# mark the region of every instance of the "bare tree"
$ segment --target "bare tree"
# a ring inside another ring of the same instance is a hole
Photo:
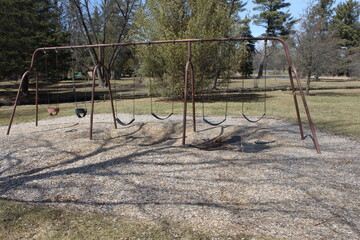
[[[139,0],[103,0],[97,2],[88,0],[69,0],[69,10],[70,28],[73,34],[73,42],[86,44],[90,45],[94,44],[113,43],[118,43],[125,40],[128,36],[129,31],[136,8],[140,2]],[[122,47],[116,46],[101,52],[102,59],[100,59],[100,52],[93,48],[89,49],[92,61],[94,65],[102,63],[109,69],[111,70],[121,51],[123,51]],[[104,86],[105,84],[102,77],[103,73],[98,72],[100,80],[100,85]]]
[[[314,74],[316,80],[320,76],[327,73],[332,73],[338,57],[337,42],[333,32],[328,27],[328,23],[326,18],[322,17],[321,10],[312,4],[309,5],[302,19],[301,27],[300,31],[295,34],[296,54],[296,60],[301,72],[304,71],[307,78],[306,93],[309,94],[310,88],[311,78]]]

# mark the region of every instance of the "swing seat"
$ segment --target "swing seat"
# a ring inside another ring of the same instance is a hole
[[[85,117],[87,113],[87,109],[83,108],[77,108],[76,107],[75,112],[78,118],[83,118]]]
[[[225,118],[219,122],[217,122],[215,123],[208,120],[204,117],[203,116],[203,121],[208,124],[213,126],[217,126],[220,125],[226,121],[226,118]]]
[[[131,124],[135,121],[135,118],[131,119],[128,123],[122,122],[119,118],[115,118],[116,122],[121,125],[123,126],[127,126]]]
[[[243,113],[243,115],[242,113],[243,116],[248,122],[252,123],[256,123],[260,121],[261,119],[265,117],[266,113],[265,113],[259,118],[255,120],[253,120],[248,117]]]
[[[59,113],[60,109],[58,108],[48,108],[47,110],[50,116],[55,116]]]
[[[166,120],[167,119],[173,115],[173,112],[168,115],[169,116],[161,117],[157,115],[153,112],[151,112],[151,115],[155,117],[156,119],[161,120]]]

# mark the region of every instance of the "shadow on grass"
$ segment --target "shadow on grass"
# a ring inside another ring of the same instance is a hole
[[[264,93],[263,92],[253,93],[244,93],[238,92],[236,93],[214,93],[207,95],[199,95],[194,99],[198,102],[207,102],[209,103],[218,102],[263,102],[265,97]],[[273,96],[268,96],[267,94],[266,98],[273,98]]]
[[[332,91],[320,92],[314,91],[310,91],[310,92],[309,96],[313,96],[326,97],[358,97],[357,94],[355,94],[351,92],[346,92]]]

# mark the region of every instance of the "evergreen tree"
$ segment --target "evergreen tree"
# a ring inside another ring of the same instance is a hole
[[[245,42],[241,44],[241,48],[238,52],[240,53],[239,67],[238,71],[240,72],[242,76],[246,78],[250,77],[253,73],[254,69],[253,64],[253,59],[255,52],[255,42],[252,40]],[[242,33],[241,37],[253,37],[251,32],[250,25],[249,27],[250,20],[249,18],[245,18],[241,30],[240,30]]]
[[[320,18],[324,19],[326,23],[329,23],[333,13],[333,6],[335,2],[335,0],[319,0],[315,1],[315,14],[317,14]]]
[[[288,8],[291,4],[282,0],[252,0],[258,6],[253,9],[261,11],[259,14],[254,16],[254,23],[260,26],[265,27],[265,36],[281,37],[286,38],[293,32],[293,27],[297,20],[294,19],[288,11],[285,12],[281,9]],[[263,76],[263,72],[265,60],[267,56],[263,55],[259,68],[258,74],[257,78],[261,78]],[[255,81],[255,87],[257,87],[257,81]]]
[[[18,78],[23,72],[29,68],[32,53],[37,47],[52,46],[56,46],[62,44],[67,40],[66,35],[62,30],[59,19],[59,12],[57,7],[57,1],[43,0],[34,1],[28,0],[1,0],[0,17],[1,24],[0,27],[0,48],[2,49],[0,53],[0,79],[9,78]]]
[[[341,62],[343,67],[337,72],[342,73],[351,76],[360,76],[359,63],[360,65],[360,23],[359,19],[360,13],[360,3],[355,0],[350,0],[339,4],[335,9],[335,14],[333,22],[337,37],[341,39],[339,44],[341,48],[342,54]]]
[[[202,1],[190,0],[176,0],[172,1],[162,0],[148,0],[146,5],[139,14],[136,22],[137,30],[136,36],[140,39],[145,41],[169,39],[234,37],[239,36],[237,30],[236,26],[239,22],[239,12],[243,11],[244,3],[238,0],[206,0]],[[186,61],[186,44],[176,44],[172,45],[153,46],[145,47],[139,52],[138,56],[140,60],[142,74],[149,76],[157,76],[157,88],[162,90],[161,94],[165,95],[169,95],[171,85],[175,84],[175,87],[177,96],[181,96],[184,73],[184,64]],[[192,59],[195,69],[197,89],[203,89],[211,84],[212,88],[216,88],[220,76],[229,69],[229,51],[235,47],[228,43],[213,43],[205,42],[201,44],[193,44],[192,50]]]
[[[336,29],[338,35],[341,40],[341,46],[348,49],[353,47],[360,46],[360,24],[359,20],[360,12],[360,3],[355,0],[348,0],[347,2],[341,3],[337,6],[335,10],[334,25]]]
[[[253,10],[261,11],[259,14],[254,16],[254,22],[256,25],[263,26],[266,30],[264,36],[273,36],[288,37],[291,32],[292,34],[292,29],[297,20],[294,19],[288,11],[285,12],[281,9],[288,8],[291,4],[282,0],[252,0],[257,5]]]

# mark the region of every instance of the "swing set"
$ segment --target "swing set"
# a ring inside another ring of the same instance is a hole
[[[78,99],[76,91],[75,72],[74,53],[73,49],[71,49],[72,56],[71,57],[71,75],[73,87],[73,92],[75,104],[75,113],[78,118],[84,118],[87,114],[86,100],[87,100],[86,92],[87,83],[84,84],[85,91],[83,104],[84,106],[83,108],[79,107]],[[89,82],[89,78],[87,75],[87,82]]]
[[[54,107],[50,100],[50,95],[48,90],[47,92],[47,96],[48,106],[47,110],[49,115],[52,116],[57,116],[60,110],[59,105],[58,90],[58,86],[57,86],[59,79],[59,75],[58,56],[58,51],[56,51],[56,55],[55,57],[56,61],[55,65],[56,65],[55,73],[56,83],[56,103]],[[46,82],[49,82],[48,62],[48,55],[46,51],[45,50],[43,51],[44,55],[44,60],[45,72]]]
[[[207,118],[206,119],[205,108],[205,96],[204,92],[202,98],[201,104],[202,102],[202,120],[206,123],[212,126],[216,126],[220,125],[226,121],[227,120],[228,108],[228,96],[227,96],[229,88],[230,82],[230,69],[225,70],[225,75],[223,78],[224,83],[225,81],[226,87],[225,93],[224,97],[226,98],[225,103],[224,118],[218,122],[214,122]],[[227,45],[228,50],[227,53],[227,63],[230,64],[231,60],[231,41],[229,41],[224,43],[228,44]],[[219,68],[218,64],[219,58],[215,63],[215,72],[219,72]],[[221,56],[221,54],[223,46],[220,45],[219,55]],[[201,58],[204,58],[203,51],[202,49],[201,54],[202,54]],[[201,48],[204,42],[201,42]],[[210,93],[207,93],[207,94],[209,98]]]
[[[122,126],[127,126],[131,124],[135,121],[135,76],[133,76],[133,115],[130,121],[126,122],[120,119],[117,110],[117,104],[118,100],[115,93],[115,100],[116,111],[115,111],[113,95],[109,75],[109,71],[105,66],[103,62],[103,52],[104,48],[118,46],[154,45],[159,44],[166,44],[187,43],[187,59],[185,65],[183,95],[183,126],[182,143],[186,144],[187,111],[189,88],[191,93],[193,131],[196,131],[195,106],[195,78],[194,69],[192,61],[192,43],[215,42],[228,42],[230,50],[230,43],[235,42],[260,41],[264,41],[264,53],[266,57],[266,43],[269,41],[280,43],[283,47],[288,66],[288,72],[297,118],[301,139],[305,139],[302,121],[300,115],[299,103],[297,97],[297,91],[298,89],[303,104],[311,134],[311,138],[317,153],[321,152],[314,126],[297,70],[293,64],[288,46],[283,39],[275,37],[259,37],[257,38],[244,37],[240,38],[227,38],[170,40],[143,42],[137,42],[106,44],[85,45],[73,46],[49,47],[36,49],[33,54],[30,69],[23,74],[16,97],[12,113],[10,117],[7,133],[9,136],[24,78],[28,77],[29,74],[35,73],[36,77],[36,126],[38,126],[38,75],[34,66],[36,54],[41,51],[56,51],[65,50],[98,48],[98,64],[93,68],[91,94],[90,125],[89,136],[92,140],[93,126],[94,104],[96,73],[103,73],[103,78],[108,88],[114,126],[115,130],[118,124]],[[255,123],[261,120],[266,114],[266,69],[264,80],[265,85],[264,90],[264,112],[258,119],[252,119],[245,113],[244,101],[242,101],[242,115],[247,121]],[[218,122],[213,122],[205,117],[204,100],[202,102],[202,118],[204,122],[213,126],[219,125],[225,122],[228,114],[228,101],[226,98],[224,118]],[[151,115],[160,120],[165,120],[172,116],[174,112],[174,101],[172,104],[171,112],[167,115],[162,117],[155,113],[153,107],[152,90],[150,85],[150,93]],[[73,87],[76,109],[76,115],[80,118],[85,117],[88,111],[86,107],[82,108],[78,107],[75,88],[74,73],[73,76]],[[225,95],[227,95],[230,81],[228,73],[224,80],[226,83],[226,90]],[[48,110],[50,115],[57,115],[60,109],[56,110]],[[242,85],[244,90],[244,79]],[[74,65],[71,70],[74,72]],[[117,87],[115,83],[115,92]]]
[[[265,40],[264,43],[264,52],[262,58],[263,56],[264,60],[262,63],[259,64],[262,64],[264,68],[264,91],[263,100],[264,98],[263,107],[263,113],[261,116],[256,119],[252,119],[246,114],[245,109],[245,101],[242,101],[242,115],[248,122],[255,123],[259,122],[262,119],[266,116],[267,104],[266,106],[267,92],[267,59],[268,61],[267,52],[267,40]],[[245,86],[245,78],[243,78],[242,81],[242,92],[244,96]],[[255,87],[255,81],[257,81],[259,80],[255,78],[257,77],[253,77],[254,85]],[[243,48],[243,55],[245,52],[245,48]]]
[[[122,126],[127,126],[132,124],[135,120],[135,100],[136,84],[136,80],[135,82],[136,77],[135,74],[132,76],[133,80],[133,93],[132,110],[132,118],[127,122],[121,120],[118,114],[118,110],[117,103],[120,99],[116,99],[117,91],[117,85],[115,82],[115,111],[116,119],[115,117],[116,122]],[[119,95],[121,98],[120,94],[119,92]]]

